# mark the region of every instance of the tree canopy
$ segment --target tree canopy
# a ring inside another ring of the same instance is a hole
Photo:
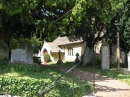
[[[30,38],[34,36],[35,35],[40,38],[48,38],[46,39],[51,40],[53,39],[59,35],[63,35],[64,34],[69,35],[73,34],[74,35],[79,35],[78,29],[82,29],[82,27],[87,27],[87,29],[82,30],[82,36],[86,35],[90,35],[93,37],[95,36],[97,31],[99,32],[99,30],[102,31],[102,29],[106,23],[109,23],[112,18],[118,10],[126,1],[127,0],[120,1],[120,2],[116,0],[102,0],[104,1],[99,0],[93,1],[95,0],[1,0],[0,3],[0,30],[1,28],[0,35],[0,39],[2,39],[8,43],[11,36],[17,39],[21,38]],[[95,23],[96,24],[92,25],[91,18],[95,16]],[[89,26],[83,26],[87,24]]]
[[[112,44],[116,44],[116,34],[114,34],[118,31],[120,35],[120,45],[121,49],[128,52],[130,47],[130,35],[129,30],[130,32],[130,26],[129,28],[130,24],[130,3],[128,0],[127,2],[117,13],[115,17],[112,18],[114,19],[112,19],[110,24],[109,24],[107,29],[108,31],[107,35],[108,39],[108,42]],[[116,23],[120,24],[120,29],[118,29],[120,30],[116,29],[115,25]]]

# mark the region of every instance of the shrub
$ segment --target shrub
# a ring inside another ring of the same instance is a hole
[[[50,62],[51,61],[50,56],[49,54],[44,54],[44,59],[46,62]]]

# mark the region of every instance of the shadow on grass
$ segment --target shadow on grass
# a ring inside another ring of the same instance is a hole
[[[60,76],[61,76],[61,72],[58,71],[50,68],[49,67],[41,66],[39,71],[34,71],[36,72],[32,71],[25,71],[19,70],[21,71],[15,70],[3,70],[5,69],[1,70],[0,71],[0,76],[8,76],[21,77],[28,78],[43,79],[48,79],[49,78],[54,79]]]
[[[88,66],[82,67],[84,66],[79,66],[77,67],[83,70],[88,71],[93,73],[94,71],[96,74],[100,74],[102,76],[108,76],[106,77],[117,79],[122,81],[128,84],[129,86],[130,84],[130,74],[126,75],[122,74],[119,70],[118,72],[116,68],[112,68],[109,70],[105,70],[99,69],[99,67],[94,69],[94,70],[93,72],[93,67],[92,66]]]
[[[82,66],[81,64],[79,65],[75,68],[79,68],[79,69],[93,73],[93,72],[97,74],[99,74],[103,76],[106,76],[111,78],[118,79],[125,82],[130,85],[130,74],[126,75],[123,74],[119,71],[117,71],[116,67],[113,67],[109,70],[102,70],[100,65],[95,64],[95,67],[93,67],[93,64],[88,65],[86,66]],[[70,67],[70,68],[76,64],[73,62],[65,62],[67,63],[57,64],[52,64],[54,65],[61,66]]]

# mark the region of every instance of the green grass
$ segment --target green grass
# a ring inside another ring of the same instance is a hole
[[[95,73],[105,76],[119,80],[126,83],[126,84],[130,85],[130,74],[126,75],[122,74],[119,70],[118,72],[116,68],[112,68],[109,70],[104,70],[97,68],[95,68],[94,71]],[[78,66],[78,68],[91,72],[93,72],[93,67],[92,66],[86,67],[88,66],[82,67],[84,66]]]
[[[0,78],[5,77],[5,78],[8,77],[12,77],[18,79],[27,79],[27,80],[31,79],[32,81],[35,80],[48,80],[49,78],[50,82],[49,83],[45,83],[47,84],[51,83],[59,78],[64,73],[62,72],[46,66],[40,66],[40,70],[39,68],[38,71],[35,71],[35,69],[31,69],[30,71],[30,69],[27,65],[17,64],[13,64],[11,65],[6,65],[2,66],[1,64],[0,69]],[[93,86],[87,83],[87,81],[83,83],[84,82],[82,82],[76,77],[74,77],[74,83],[75,89],[77,92],[75,97],[77,97],[79,95],[83,95],[83,94],[88,92],[88,93],[93,90]],[[70,88],[69,92],[70,90],[71,92],[69,93],[67,94],[71,94],[72,91],[71,91],[72,83],[72,76],[71,74],[67,74],[61,78],[62,79],[58,80],[58,82],[54,83],[57,85],[54,85],[55,88],[51,90],[51,92],[56,89],[58,88],[59,89],[58,91],[60,92],[57,92],[61,94],[57,94],[60,95],[63,93],[60,93],[61,91],[60,91],[59,87],[62,88],[62,85],[60,84],[65,84],[62,90],[66,90]],[[12,94],[14,90],[12,88]],[[64,93],[67,91],[62,91]],[[46,97],[51,97],[49,96],[48,96]],[[64,96],[63,96],[61,97],[66,97]],[[66,84],[64,83],[68,83]],[[6,88],[5,86],[4,88]],[[52,92],[51,94],[53,94]],[[58,97],[60,96],[56,96]]]
[[[49,77],[54,79],[60,76],[61,74],[62,73],[57,71],[47,68],[49,67],[43,67],[43,66],[40,68],[44,69],[39,72],[36,72],[22,71],[8,70],[10,71],[4,70],[0,70],[0,76],[9,76],[20,77],[28,78],[32,79],[30,78],[41,79],[45,79]]]
[[[57,62],[48,62],[47,64],[55,65]]]

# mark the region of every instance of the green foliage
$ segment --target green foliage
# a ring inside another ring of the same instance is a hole
[[[11,77],[1,77],[0,83],[1,91],[6,91],[10,93],[11,94],[18,95],[22,97],[38,97],[38,92],[44,88],[42,87],[44,87],[48,84],[46,83],[50,83],[50,80],[49,79],[45,80],[30,79],[22,79]]]
[[[109,43],[114,44],[116,43],[116,33],[118,30],[120,37],[120,47],[124,50],[122,51],[127,51],[128,53],[130,46],[130,32],[129,34],[130,30],[130,16],[129,18],[130,14],[129,12],[130,8],[130,3],[128,0],[127,3],[122,7],[120,9],[117,13],[115,17],[114,16],[112,20],[111,21],[111,22],[107,27],[107,39]],[[119,31],[116,27],[115,24],[118,24],[116,23],[120,24]]]
[[[7,62],[2,61],[5,63],[1,65],[0,64],[0,68],[1,70],[14,71],[21,71],[28,72],[26,71],[34,72],[38,72],[40,70],[40,66],[38,65],[24,64],[20,63],[22,64],[18,63],[18,64],[15,63],[7,64]]]
[[[19,47],[20,44],[19,44],[18,40],[12,37],[10,39],[10,43],[9,44],[11,49],[15,49]]]
[[[6,43],[2,40],[0,40],[0,64],[4,64],[7,60],[8,62],[7,58],[8,59],[6,55],[4,54],[7,52],[9,52],[9,48]]]
[[[53,73],[53,70],[48,69],[44,67],[43,68],[43,72],[40,68],[40,70],[38,74],[38,75],[35,75],[36,73],[35,68],[37,68],[36,64],[31,71],[26,63],[26,65],[18,64],[10,64],[3,68],[0,68],[0,74],[3,71],[12,72],[15,71],[19,72],[20,74],[20,76],[17,76],[17,77],[11,74],[11,76],[5,74],[7,73],[4,72],[4,73],[3,77],[1,74],[0,79],[0,91],[4,91],[9,93],[12,94],[17,95],[23,97],[39,97],[39,95],[38,93],[47,87],[50,83],[54,81],[54,74],[57,78],[59,74],[57,73]],[[57,82],[51,87],[45,91],[45,96],[48,97],[71,97],[72,95],[72,81],[71,83],[70,79],[66,80],[65,79],[61,79],[61,80]],[[80,97],[86,93],[88,93],[92,91],[93,89],[93,87],[87,83],[83,83],[78,80],[75,80],[74,89],[75,93],[75,97]],[[37,76],[42,74],[42,78],[38,79],[38,78],[34,76]],[[43,78],[43,74],[45,76],[47,75],[45,74],[51,74],[46,77],[44,77]],[[24,76],[31,76],[31,78],[27,78]],[[39,67],[41,68],[42,68],[43,67]],[[25,74],[27,73],[28,75]],[[23,73],[23,76],[21,76],[22,75]],[[51,73],[48,73],[49,72]]]
[[[13,41],[11,42],[16,42],[18,41],[14,40],[15,39],[19,40],[19,38],[27,38],[31,39],[30,38],[35,32],[35,28],[34,24],[35,25],[34,21],[35,21],[34,19],[31,11],[36,8],[41,1],[42,0],[21,0],[19,1],[15,0],[11,1],[1,0],[0,3],[1,7],[0,8],[0,25],[1,29],[4,29],[0,31],[3,35],[2,37],[8,38],[12,37],[14,38]],[[11,43],[11,47],[13,48],[15,48],[18,46],[15,44]],[[9,41],[11,39],[5,39],[5,41]]]
[[[32,38],[31,36],[31,41],[30,39],[32,47],[34,47],[34,53],[38,53],[39,49],[41,49],[42,44],[43,42],[39,39],[41,38],[37,38],[35,34]]]
[[[1,52],[0,55],[0,61],[3,61],[4,59],[3,55],[2,54]]]
[[[16,39],[18,39],[22,37],[31,39],[32,36],[35,35],[37,36],[30,40],[34,42],[35,43],[31,45],[36,45],[37,39],[35,38],[37,37],[41,39],[42,38],[48,38],[48,40],[52,40],[56,38],[59,35],[68,34],[66,35],[74,34],[72,33],[67,33],[70,31],[66,31],[68,28],[73,32],[72,28],[74,29],[75,27],[87,19],[89,19],[89,21],[92,16],[96,16],[99,17],[102,21],[102,23],[106,23],[110,22],[111,18],[115,15],[116,11],[121,7],[126,0],[121,1],[119,2],[111,0],[105,0],[101,1],[101,0],[96,1],[90,0],[43,0],[12,0],[14,1],[11,0],[7,2],[6,0],[1,0],[0,7],[0,25],[4,30],[3,32],[5,36],[7,35]],[[42,13],[41,11],[43,10],[36,8],[47,8],[47,13]],[[56,9],[62,9],[63,11],[62,15],[61,13],[59,13],[57,14]],[[52,19],[51,20],[52,17],[57,17]],[[13,48],[16,46],[12,45]],[[83,20],[84,18],[85,16],[85,20]],[[34,41],[35,39],[36,39],[36,41]],[[47,14],[45,15],[42,14]],[[63,32],[64,30],[64,34]]]
[[[44,60],[48,62],[52,61],[51,60],[50,55],[48,54],[44,54]]]
[[[0,40],[0,50],[9,51],[9,48],[6,43],[2,40]]]
[[[38,93],[46,87],[51,81],[50,79],[44,79],[40,80],[36,79],[25,79],[21,78],[7,77],[0,77],[0,90],[3,91],[7,91],[8,93],[18,95],[22,97],[40,97],[37,95],[39,95]],[[46,97],[70,97],[72,96],[71,87],[71,83],[67,81],[62,81],[57,83],[52,87],[54,88],[50,88],[47,92],[45,92]],[[83,85],[79,84],[80,85],[76,84],[75,87],[75,97],[79,97],[83,95],[83,94],[87,92],[86,91],[90,92],[92,90],[92,86],[91,88],[88,84]]]
[[[26,45],[31,47],[32,45],[31,46],[31,41],[27,38],[21,38],[22,44],[21,43],[21,48],[24,48]]]
[[[28,0],[24,0],[16,1],[18,0],[8,1],[8,2],[4,0],[1,0],[1,5],[2,5],[1,9],[6,11],[6,13],[7,13],[12,16],[12,15],[23,12],[24,13],[26,13],[28,10],[28,13],[30,9],[34,9],[40,1],[41,0],[30,0],[32,1]],[[26,16],[30,14],[29,13],[27,14],[26,15]]]
[[[26,47],[24,46],[26,45],[34,48],[34,53],[38,53],[39,49],[41,48],[42,42],[41,40],[34,35],[34,36],[30,38],[32,39],[24,38],[20,38],[22,39],[18,40],[22,42],[21,47],[22,48]]]
[[[72,1],[68,0],[55,0],[57,1],[51,0],[47,0],[46,2],[48,6],[53,7],[61,7],[65,8],[70,7],[71,4],[71,6],[75,6],[74,5],[76,1],[77,0],[70,0]],[[68,5],[68,4],[69,4],[69,5]]]
[[[2,59],[4,60],[0,60],[0,69],[7,66],[8,64],[8,63],[7,59]]]
[[[42,45],[42,41],[40,41],[40,39],[35,36],[37,35],[35,35],[32,37],[31,38],[30,42],[31,40],[31,45],[34,47],[41,45]]]
[[[16,39],[12,37],[10,40],[10,48],[13,49],[20,48],[24,48],[25,46],[26,43],[28,46],[34,47],[34,51],[36,51],[33,53],[38,53],[38,50],[41,48],[42,42],[39,38],[37,38],[35,34],[32,38],[31,36],[31,39],[26,38],[22,38]]]
[[[59,0],[55,1],[49,0],[47,1],[47,5],[51,8],[55,6],[56,7],[60,7],[65,13],[62,18],[60,18],[55,21],[46,21],[48,22],[44,28],[45,29],[45,33],[46,37],[52,38],[58,34],[59,35],[63,35],[63,31],[58,31],[56,30],[61,27],[65,28],[63,29],[65,33],[64,34],[69,36],[71,35],[75,35],[78,37],[82,37],[83,40],[86,41],[86,45],[90,47],[90,48],[104,37],[103,32],[105,33],[104,29],[105,29],[107,23],[109,23],[114,16],[115,16],[117,11],[118,11],[120,7],[122,7],[126,0],[117,2],[118,1],[106,0],[102,0],[104,1],[98,0],[99,1],[85,0],[72,0],[74,1],[62,0],[64,1]],[[60,4],[67,5],[66,8],[62,7],[61,6]],[[91,18],[94,17],[95,19],[94,23],[93,24]],[[65,3],[66,2],[68,3]],[[59,6],[58,5],[59,3]]]

